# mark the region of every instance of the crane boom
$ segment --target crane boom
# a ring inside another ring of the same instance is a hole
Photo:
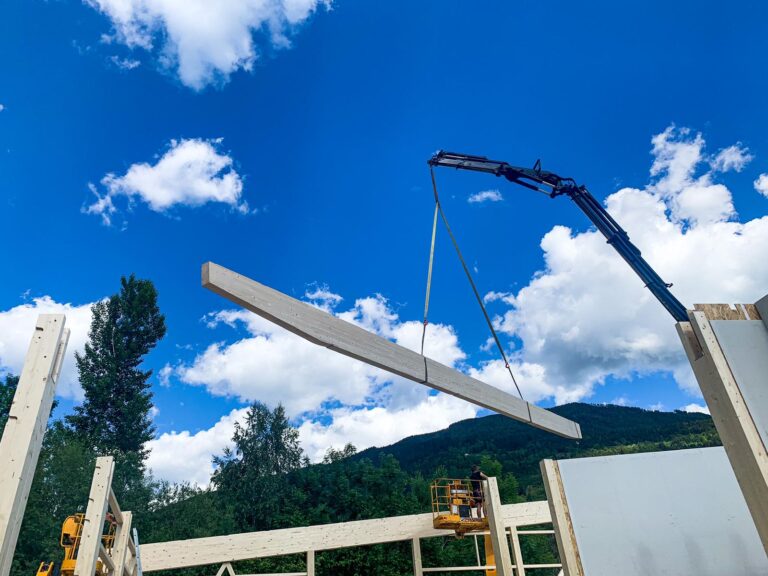
[[[532,169],[513,166],[505,162],[490,160],[485,157],[439,151],[427,162],[431,166],[440,166],[489,173],[531,189],[546,193],[551,197],[566,195],[572,199],[619,254],[643,281],[646,286],[677,322],[689,321],[686,308],[668,289],[673,285],[665,283],[650,265],[643,258],[639,249],[631,242],[627,233],[584,186],[578,184],[571,178],[565,178],[541,169],[538,160]]]

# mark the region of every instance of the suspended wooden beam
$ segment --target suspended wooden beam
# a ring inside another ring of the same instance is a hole
[[[257,532],[147,544],[141,545],[141,563],[144,572],[148,572],[238,561],[265,557],[304,553],[310,551],[318,552],[340,548],[412,540],[418,538],[443,536],[455,534],[450,530],[438,530],[433,527],[432,513],[421,514]],[[504,526],[530,526],[550,522],[551,518],[547,501],[539,501],[500,506]]]
[[[202,286],[309,341],[374,366],[533,426],[567,438],[581,439],[581,432],[578,424],[523,400],[372,333],[366,330],[212,262],[207,262],[202,266]]]

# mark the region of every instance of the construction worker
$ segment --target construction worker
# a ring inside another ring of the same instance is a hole
[[[489,479],[480,469],[479,465],[472,465],[470,478],[473,492],[473,499],[475,503],[478,519],[483,518],[483,504],[484,500],[483,491],[483,481]]]

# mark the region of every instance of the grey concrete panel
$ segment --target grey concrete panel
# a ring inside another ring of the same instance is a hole
[[[580,426],[554,413],[544,415],[542,410],[501,390],[434,361],[368,331],[214,263],[208,262],[202,266],[202,282],[203,286],[293,333],[314,343],[414,381],[427,385],[512,418],[568,438],[581,438]],[[536,413],[535,422],[531,417],[531,411]]]
[[[711,326],[737,384],[764,445],[768,447],[768,330],[761,320],[740,320],[736,321],[720,320],[710,320]]]
[[[724,450],[712,448],[577,459],[557,461],[585,576],[768,576],[768,560]]]

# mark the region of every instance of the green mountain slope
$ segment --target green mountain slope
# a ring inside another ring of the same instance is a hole
[[[667,450],[719,445],[720,441],[710,417],[706,415],[681,412],[659,412],[621,406],[574,403],[552,408],[553,412],[580,423],[584,439],[578,442],[561,438],[499,415],[493,415],[458,422],[441,431],[407,438],[390,446],[365,450],[356,455],[356,459],[366,458],[377,461],[382,454],[394,455],[404,470],[429,478],[442,468],[449,477],[462,477],[468,475],[470,466],[484,456],[499,460],[505,472],[513,472],[530,500],[543,498],[538,465],[541,460],[547,458],[558,459],[613,454]]]

